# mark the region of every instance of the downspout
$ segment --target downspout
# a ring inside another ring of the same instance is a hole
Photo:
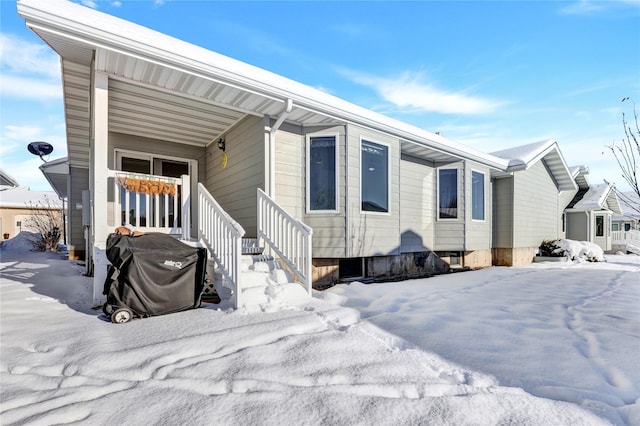
[[[292,110],[293,108],[293,102],[291,99],[287,99],[285,108],[271,128],[269,134],[269,182],[268,195],[273,199],[275,199],[275,135],[279,128]]]

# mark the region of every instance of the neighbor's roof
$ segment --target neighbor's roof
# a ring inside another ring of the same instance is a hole
[[[516,172],[522,170],[526,170],[539,161],[543,160],[546,165],[552,173],[560,191],[571,190],[577,189],[578,187],[573,177],[555,140],[547,140],[539,142],[533,143],[491,153],[490,154],[508,161],[506,172]]]
[[[74,113],[88,103],[85,98],[77,98],[78,90],[88,85],[87,71],[90,67],[109,76],[109,130],[154,137],[202,146],[206,146],[216,140],[246,115],[278,117],[286,114],[286,121],[305,126],[335,125],[350,123],[379,131],[400,138],[403,153],[419,157],[428,157],[437,161],[453,161],[462,158],[502,171],[509,166],[503,159],[478,151],[441,136],[353,104],[317,89],[138,25],[68,1],[52,0],[19,0],[18,13],[26,19],[26,24],[62,57],[63,86],[70,103],[78,99],[78,105],[67,105],[67,134],[70,165],[88,164],[89,130],[84,112]],[[143,98],[150,104],[131,105]],[[217,120],[210,119],[215,114]]]
[[[68,189],[67,184],[69,172],[68,157],[64,157],[47,162],[39,166],[39,168],[58,196],[66,199],[68,195]]]
[[[19,186],[17,187],[0,191],[0,207],[5,208],[28,208],[32,207],[41,208],[52,208],[57,209],[61,208],[61,203],[55,192],[51,191],[30,191],[29,187],[25,186]]]
[[[580,200],[576,202],[570,210],[590,211],[591,210],[610,210],[616,214],[622,214],[622,209],[612,185],[607,183],[601,183],[603,184],[590,185],[588,190]]]
[[[589,186],[587,176],[590,171],[589,167],[586,165],[582,165],[580,166],[575,166],[570,168],[570,171],[579,188],[588,188]]]

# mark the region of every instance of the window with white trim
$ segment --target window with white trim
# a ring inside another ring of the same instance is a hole
[[[458,168],[443,168],[438,170],[438,219],[458,219]]]
[[[371,142],[366,140],[361,140],[361,210],[367,212],[389,212],[389,149],[387,146]]]
[[[485,174],[481,172],[472,171],[472,220],[485,220]]]
[[[333,212],[337,211],[337,142],[335,134],[328,136],[311,136],[308,138],[307,173],[307,205],[308,211],[329,211]]]
[[[604,220],[604,216],[600,215],[596,215],[595,217],[596,235],[598,237],[602,237],[605,235],[604,232],[604,226],[605,222]]]

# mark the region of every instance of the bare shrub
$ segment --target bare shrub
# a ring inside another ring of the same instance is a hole
[[[31,202],[27,203],[27,207],[30,209],[30,214],[25,221],[26,226],[36,231],[36,235],[31,241],[34,251],[57,251],[59,242],[61,237],[62,217],[62,213],[59,207],[55,204],[45,195],[41,201]]]

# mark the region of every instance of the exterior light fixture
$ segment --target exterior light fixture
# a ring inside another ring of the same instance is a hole
[[[224,138],[220,138],[218,142],[218,148],[223,151],[225,151],[226,147],[225,140]]]

